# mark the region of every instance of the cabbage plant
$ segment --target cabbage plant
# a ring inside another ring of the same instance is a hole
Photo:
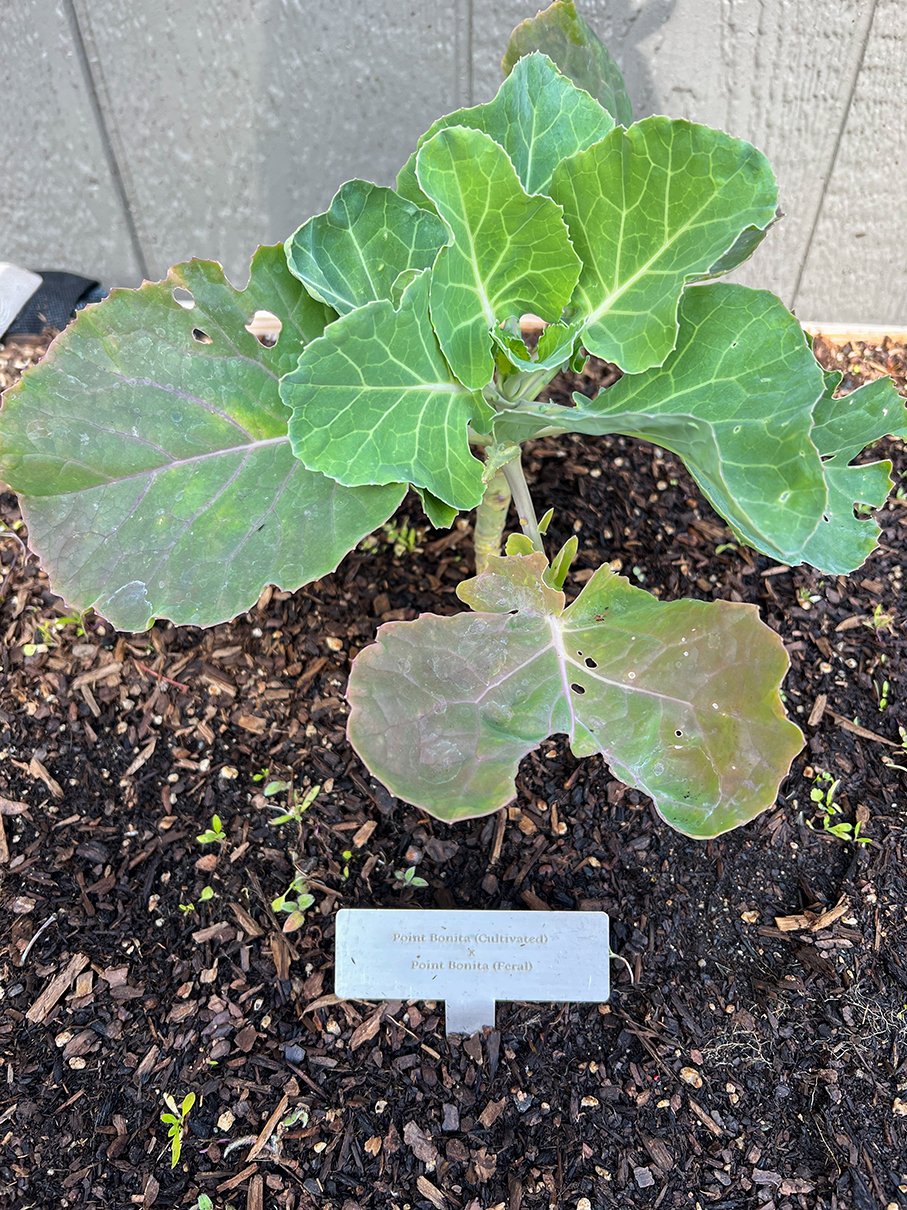
[[[906,434],[904,408],[887,379],[836,398],[837,376],[822,372],[795,317],[770,293],[716,280],[753,252],[779,213],[776,183],[766,157],[745,141],[689,121],[653,115],[634,122],[618,67],[568,0],[517,28],[505,59],[506,78],[494,100],[441,117],[421,138],[392,189],[355,179],[282,245],[257,250],[245,289],[235,289],[215,262],[192,260],[84,311],[7,398],[0,419],[0,476],[19,494],[32,543],[59,594],[78,609],[94,608],[120,630],[143,631],[157,618],[208,627],[251,607],[268,583],[292,590],[323,576],[394,512],[411,486],[436,528],[473,509],[477,574],[458,588],[467,612],[387,624],[354,662],[349,684],[349,739],[365,764],[395,795],[446,821],[489,813],[513,800],[519,760],[554,734],[565,734],[576,756],[601,754],[620,779],[648,794],[669,824],[692,837],[716,836],[770,807],[803,737],[784,712],[780,690],[789,662],[780,640],[747,604],[658,599],[602,565],[569,604],[565,589],[577,542],[550,551],[523,472],[524,442],[564,434],[622,434],[674,452],[740,541],[776,560],[845,575],[871,554],[880,530],[871,515],[891,489],[889,462],[854,463],[866,445],[887,434]],[[592,398],[577,393],[569,406],[543,400],[542,391],[562,368],[580,368],[590,354],[619,366],[623,376]],[[256,338],[253,317],[263,310],[281,321],[277,342]],[[520,530],[502,543],[511,500]],[[527,337],[526,315],[540,321],[539,339]]]

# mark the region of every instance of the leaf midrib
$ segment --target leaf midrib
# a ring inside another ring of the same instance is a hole
[[[86,492],[159,474],[174,469],[199,463],[231,454],[242,454],[246,456],[251,452],[260,448],[289,444],[289,436],[285,434],[280,436],[248,442],[178,459],[125,474],[112,476],[97,483],[86,485],[67,491],[52,492],[42,495],[33,491],[26,493],[31,497],[37,499],[60,498],[79,495]]]

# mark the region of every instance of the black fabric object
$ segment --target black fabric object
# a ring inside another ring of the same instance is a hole
[[[19,335],[38,336],[47,328],[61,330],[66,327],[75,311],[90,302],[98,301],[106,295],[98,282],[69,272],[35,270],[43,279],[42,284],[29,300],[7,330],[7,336]]]

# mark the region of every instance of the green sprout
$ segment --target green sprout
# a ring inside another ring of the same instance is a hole
[[[842,841],[859,844],[871,844],[871,838],[861,835],[862,822],[852,823],[845,821],[834,822],[835,818],[842,813],[842,809],[835,800],[841,782],[826,771],[818,770],[815,774],[815,781],[820,785],[814,785],[810,792],[810,799],[821,819],[822,831]],[[814,830],[815,826],[813,821],[807,821],[807,826]]]
[[[881,603],[876,603],[871,614],[864,619],[864,625],[877,633],[888,631],[892,633],[895,631],[895,615],[884,609]]]
[[[314,904],[314,897],[309,893],[307,884],[303,875],[297,874],[286,891],[272,900],[271,905],[273,911],[277,913],[289,913],[282,929],[283,933],[291,933],[298,930],[304,924],[306,911]]]
[[[83,611],[77,610],[70,614],[63,614],[52,620],[37,621],[36,628],[39,640],[23,644],[22,650],[24,655],[28,657],[45,653],[58,645],[58,635],[69,626],[75,626],[76,637],[84,637],[86,633],[85,622],[89,610]]]
[[[215,896],[214,890],[210,885],[206,885],[200,892],[198,899],[199,903],[208,901]],[[178,903],[178,909],[185,914],[195,911],[196,907],[194,902],[184,903]]]
[[[214,813],[211,818],[211,826],[195,838],[199,844],[223,843],[226,839],[226,836],[220,816]]]
[[[271,780],[265,787],[263,792],[266,797],[270,797],[289,789],[292,784],[288,781],[282,780]]]
[[[386,543],[392,547],[394,555],[398,559],[406,555],[410,555],[420,552],[419,544],[423,531],[404,522],[399,524],[392,522],[388,522],[382,526],[380,531]],[[360,544],[360,549],[368,553],[373,553],[379,548],[379,538],[375,535],[369,535]]]
[[[269,775],[269,768],[263,767],[259,772],[251,776],[251,780],[256,783],[266,780]]]
[[[394,871],[394,879],[403,887],[412,887],[423,888],[428,886],[428,882],[423,878],[416,875],[416,867],[413,865],[404,870],[400,869]]]
[[[196,1101],[196,1093],[190,1092],[183,1099],[179,1107],[171,1094],[164,1094],[164,1101],[170,1111],[160,1114],[160,1121],[168,1126],[168,1137],[170,1141],[171,1163],[171,1168],[175,1168],[179,1161],[189,1115]]]
[[[266,797],[271,797],[289,790],[287,808],[273,807],[278,813],[274,818],[269,821],[271,826],[279,826],[288,822],[293,821],[300,825],[304,813],[311,807],[321,790],[321,784],[315,785],[304,793],[293,789],[290,782],[281,780],[276,780],[268,783],[265,787],[263,792]]]
[[[420,533],[415,527],[404,523],[398,526],[392,523],[387,523],[382,527],[388,543],[392,546],[395,557],[400,558],[405,554],[412,554],[417,552]]]
[[[834,806],[835,797],[840,784],[840,779],[833,779],[832,775],[826,771],[820,770],[815,773],[815,781],[823,783],[824,788],[815,785],[810,792],[810,800],[815,803],[820,804],[820,810],[831,811]],[[825,784],[831,782],[830,786]]]
[[[822,599],[820,594],[811,591],[809,587],[805,585],[799,585],[796,590],[797,603],[803,610],[808,611],[811,609],[812,605],[817,603]]]

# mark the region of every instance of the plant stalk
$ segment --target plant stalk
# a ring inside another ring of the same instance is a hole
[[[552,380],[558,372],[558,367],[541,370],[516,373],[496,385],[495,390],[500,401],[507,409],[534,402],[539,394]]]
[[[474,531],[474,539],[476,570],[479,574],[488,569],[490,558],[501,554],[502,540],[511,498],[511,491],[503,470],[499,469],[487,485],[484,496],[477,508]]]
[[[543,544],[534,507],[524,473],[521,459],[517,458],[509,462],[502,468],[512,494],[513,502],[517,510],[521,529],[530,540],[536,550],[544,551]]]

